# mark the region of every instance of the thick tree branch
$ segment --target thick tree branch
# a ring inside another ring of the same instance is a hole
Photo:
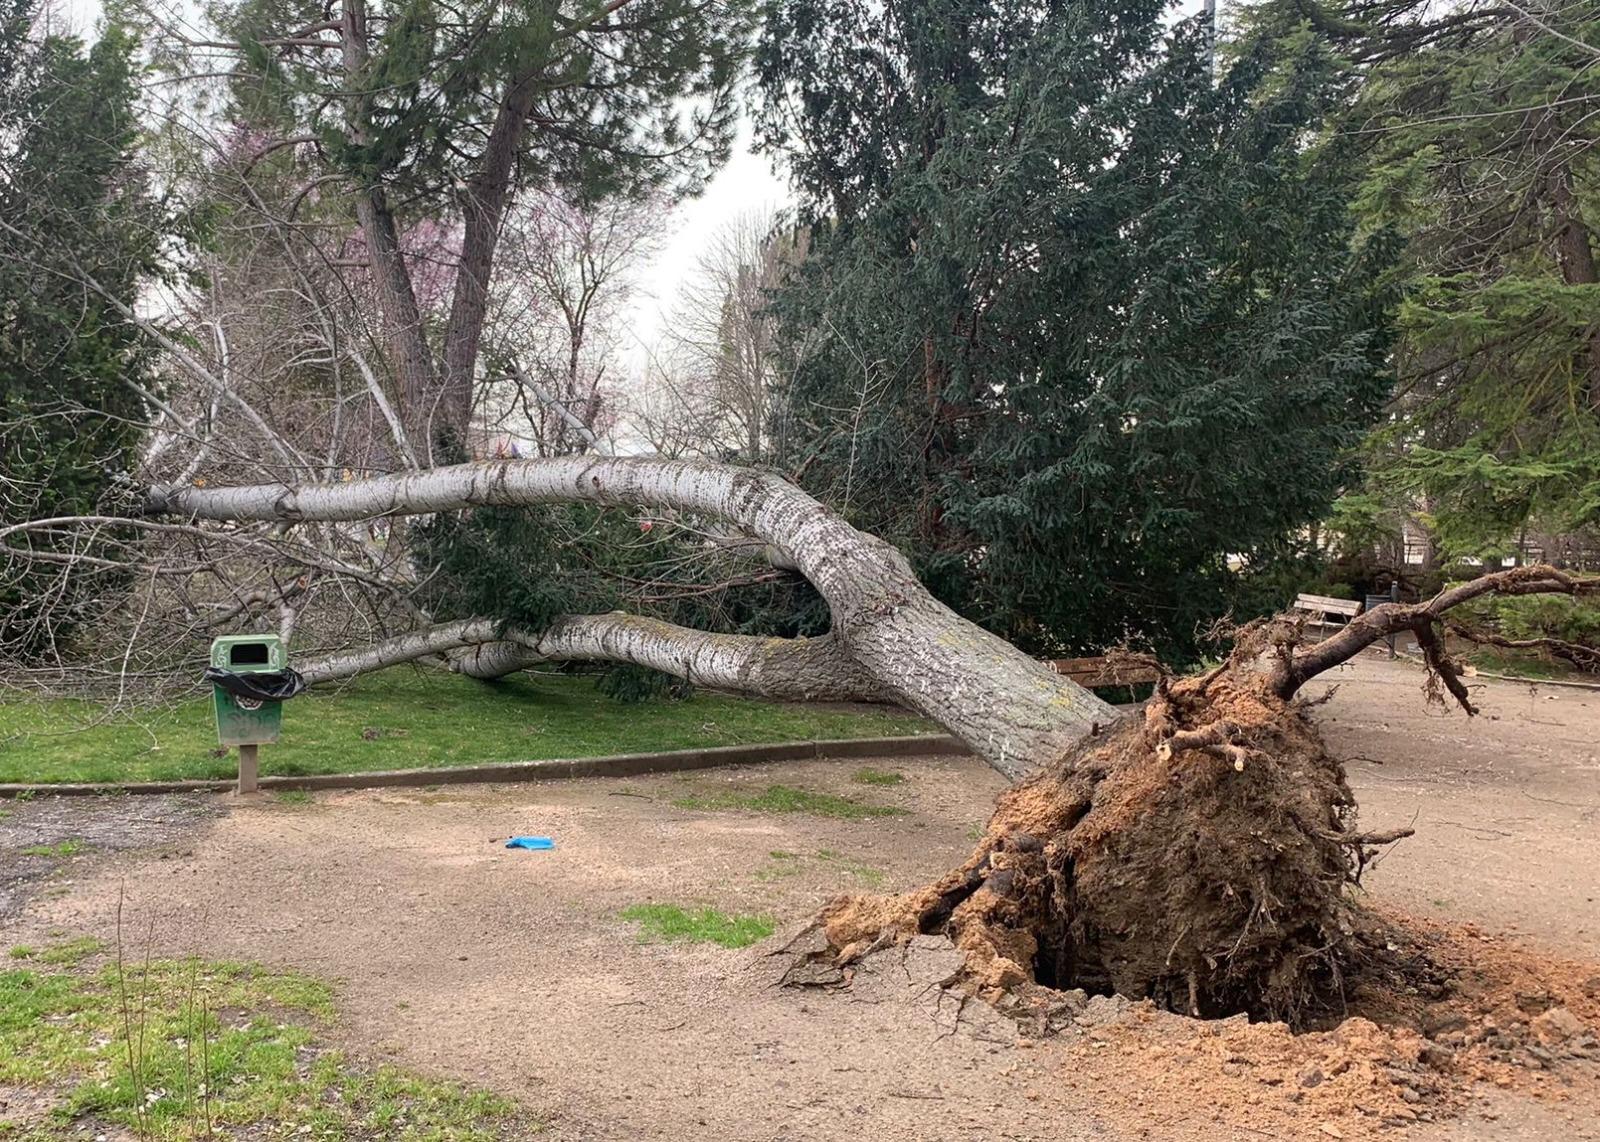
[[[710,633],[620,612],[559,618],[541,633],[508,630],[493,620],[475,619],[446,623],[396,636],[365,648],[338,652],[300,665],[300,672],[311,683],[333,681],[434,655],[449,654],[452,669],[477,678],[499,677],[541,663],[568,661],[627,662],[660,670],[705,686],[785,700],[875,701],[885,698],[883,689],[846,656],[833,638],[777,639]]]
[[[1288,698],[1313,677],[1344,662],[1368,646],[1394,633],[1413,631],[1429,663],[1449,691],[1469,713],[1475,712],[1458,672],[1445,653],[1438,629],[1446,611],[1487,595],[1565,594],[1575,596],[1600,595],[1600,579],[1583,579],[1543,564],[1489,574],[1447,589],[1426,602],[1415,604],[1386,603],[1357,616],[1332,636],[1312,646],[1293,651],[1274,668],[1268,684],[1281,697]]]

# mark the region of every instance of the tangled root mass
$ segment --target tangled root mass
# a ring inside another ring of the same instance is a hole
[[[1329,756],[1306,714],[1247,673],[1221,670],[1163,686],[1141,720],[1129,719],[1001,796],[984,836],[969,859],[935,883],[907,894],[836,899],[819,917],[833,963],[846,966],[876,949],[923,934],[944,934],[964,953],[967,989],[992,999],[1036,985],[1146,997],[1171,1010],[1210,1017],[1242,1012],[1299,1023],[1338,994],[1342,971],[1359,952],[1358,917],[1344,890],[1359,870],[1365,837],[1353,831],[1354,803],[1340,763]]]

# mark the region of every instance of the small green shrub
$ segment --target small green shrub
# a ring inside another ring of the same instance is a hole
[[[1490,602],[1489,615],[1506,637],[1516,639],[1547,637],[1585,645],[1600,645],[1600,606],[1591,601],[1553,595],[1549,596],[1495,597]]]

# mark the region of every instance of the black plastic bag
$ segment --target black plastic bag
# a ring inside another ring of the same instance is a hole
[[[278,672],[250,673],[240,674],[215,666],[205,669],[203,680],[216,684],[233,696],[252,702],[279,701],[294,697],[306,688],[306,682],[297,671],[287,668]]]

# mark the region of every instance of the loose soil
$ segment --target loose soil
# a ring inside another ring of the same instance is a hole
[[[802,920],[842,891],[911,889],[936,877],[970,852],[1002,782],[974,759],[938,758],[878,763],[907,777],[894,787],[852,782],[858,763],[807,762],[655,778],[429,792],[377,791],[320,796],[308,805],[207,800],[226,815],[183,817],[177,834],[158,833],[154,849],[73,856],[19,915],[0,916],[0,942],[46,944],[52,933],[111,936],[122,885],[133,932],[155,919],[158,951],[263,960],[338,981],[342,1033],[358,1051],[497,1089],[550,1116],[558,1139],[1113,1139],[1600,1139],[1600,1079],[1587,1037],[1600,1022],[1600,693],[1490,681],[1475,687],[1482,718],[1426,707],[1415,668],[1366,657],[1324,679],[1341,688],[1317,713],[1330,748],[1347,762],[1366,828],[1416,827],[1365,876],[1371,902],[1406,925],[1390,981],[1351,1001],[1400,1029],[1358,1019],[1297,1037],[1278,1025],[1188,1020],[1117,999],[1064,995],[1053,1034],[1038,1039],[986,1006],[941,990],[953,953],[928,938],[870,959],[849,990],[773,987],[776,939],[747,953],[702,946],[642,944],[618,912],[654,900]],[[906,809],[906,816],[856,819],[676,808],[674,800],[762,790],[774,782]],[[164,819],[163,800],[15,804],[0,830],[0,867],[10,868],[36,817],[121,812]],[[555,852],[506,851],[502,839],[516,832],[554,835]],[[1446,969],[1447,981],[1406,974],[1421,950]]]

